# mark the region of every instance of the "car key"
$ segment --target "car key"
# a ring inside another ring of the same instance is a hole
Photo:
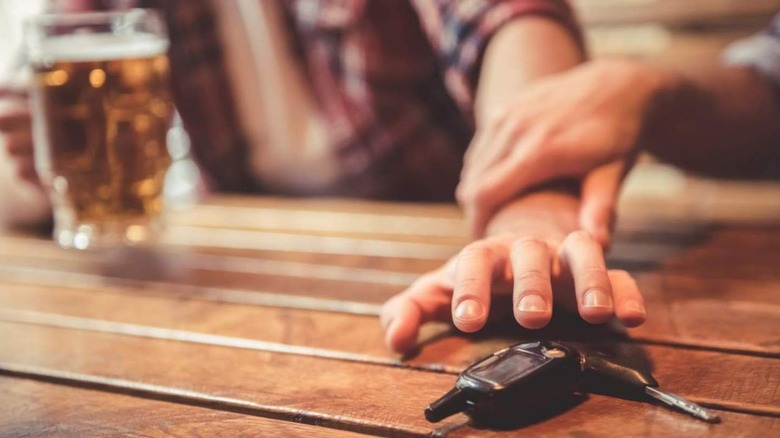
[[[651,375],[612,362],[600,355],[581,352],[570,346],[559,342],[544,341],[519,344],[503,349],[473,364],[460,374],[453,389],[426,408],[425,415],[429,421],[436,422],[456,413],[463,412],[481,423],[498,423],[511,421],[524,411],[535,408],[579,391],[594,392],[611,395],[625,395],[635,398],[645,399],[649,396],[666,404],[680,409],[697,418],[710,422],[718,422],[720,418],[712,412],[673,394],[666,393],[658,389],[658,384]]]
[[[601,393],[607,395],[625,395],[630,397],[642,399],[648,396],[663,403],[668,406],[675,407],[692,416],[707,422],[716,423],[720,421],[719,417],[712,411],[704,408],[677,395],[660,390],[658,382],[650,374],[612,362],[600,355],[589,353],[580,353],[583,373],[582,388],[588,392]]]

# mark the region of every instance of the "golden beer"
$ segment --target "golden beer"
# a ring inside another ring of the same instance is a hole
[[[166,55],[167,41],[149,33],[123,35],[94,33],[48,37],[32,60],[33,82],[31,98],[35,135],[36,169],[49,191],[55,218],[55,236],[61,245],[82,248],[144,241],[155,235],[163,205],[163,184],[170,160],[166,145],[166,136],[171,123],[173,111],[169,86],[169,65]]]

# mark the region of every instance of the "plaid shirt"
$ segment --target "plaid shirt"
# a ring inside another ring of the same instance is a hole
[[[326,118],[335,150],[344,174],[334,187],[324,187],[320,194],[387,199],[426,200],[452,200],[462,164],[462,156],[473,134],[472,104],[482,54],[490,37],[506,22],[524,14],[542,14],[562,23],[579,39],[576,23],[566,0],[282,0],[289,31],[318,103]],[[163,9],[169,29],[175,100],[192,140],[194,155],[217,190],[261,192],[248,167],[248,145],[231,99],[230,84],[211,0],[176,2],[172,0],[148,0],[141,5]]]

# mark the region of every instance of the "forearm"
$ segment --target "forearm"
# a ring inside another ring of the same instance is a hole
[[[720,177],[754,177],[764,172],[768,161],[780,146],[780,99],[767,80],[751,70],[741,67],[711,66],[683,72],[658,71],[654,73],[664,77],[663,84],[648,116],[643,133],[642,144],[649,151],[663,160],[693,171]]]
[[[523,16],[507,24],[497,32],[488,45],[484,56],[476,95],[475,112],[478,127],[482,127],[491,116],[502,109],[527,84],[538,78],[565,70],[582,62],[585,57],[582,49],[568,30],[553,20],[539,16]]]

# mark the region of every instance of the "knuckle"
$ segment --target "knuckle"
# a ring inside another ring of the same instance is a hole
[[[515,279],[517,282],[524,283],[530,283],[537,284],[547,282],[549,281],[549,274],[539,269],[528,269],[516,274]]]
[[[604,279],[607,277],[607,268],[603,265],[593,263],[589,263],[582,267],[582,275],[589,278]]]
[[[482,286],[483,282],[479,279],[474,277],[468,277],[464,278],[461,278],[456,281],[456,288],[463,294],[469,295],[469,293],[478,289]]]
[[[524,237],[513,242],[512,247],[512,252],[521,252],[530,249],[546,251],[548,248],[547,242],[540,238],[536,237]]]
[[[582,230],[578,230],[569,234],[565,239],[567,244],[574,245],[584,245],[588,244],[593,243],[593,239],[591,235],[586,231]]]
[[[486,243],[479,241],[480,242],[475,242],[468,245],[462,250],[459,256],[459,260],[466,261],[476,259],[482,259],[487,258],[492,256],[492,251]]]

